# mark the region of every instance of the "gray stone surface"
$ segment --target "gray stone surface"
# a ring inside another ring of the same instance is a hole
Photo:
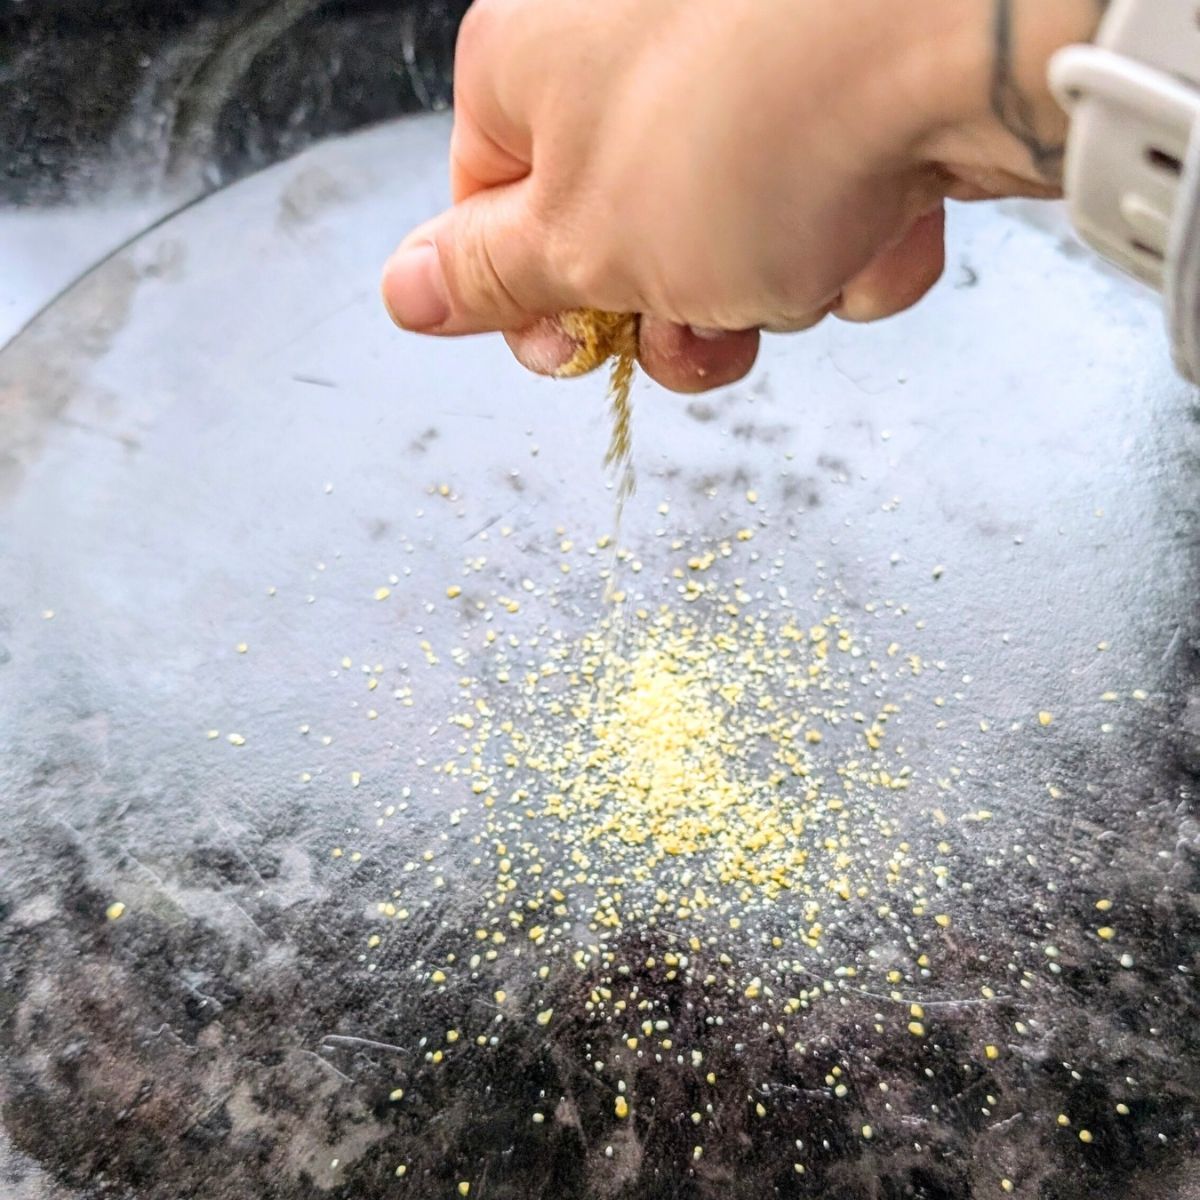
[[[444,201],[445,121],[421,119],[326,144],[205,200],[138,240],[72,289],[0,354],[0,1087],[6,1195],[43,1198],[451,1197],[469,1179],[472,1197],[993,1197],[1010,1178],[1016,1195],[1053,1199],[1195,1196],[1200,1098],[1195,723],[1200,428],[1196,397],[1172,376],[1154,304],[1018,209],[955,210],[948,277],[918,310],[870,330],[831,324],[796,339],[772,339],[747,383],[691,403],[638,383],[634,418],[640,490],[626,512],[624,539],[647,564],[632,589],[678,604],[667,545],[761,522],[740,569],[753,589],[784,586],[802,624],[822,616],[833,594],[878,654],[897,633],[933,667],[907,684],[898,723],[915,777],[888,814],[916,845],[951,840],[953,926],[936,940],[930,975],[905,985],[927,1002],[928,1037],[913,1038],[874,964],[903,948],[868,906],[833,924],[823,955],[788,944],[789,968],[764,980],[781,993],[825,979],[824,999],[783,1022],[735,993],[682,982],[670,996],[681,1045],[718,1064],[721,1087],[706,1093],[687,1060],[633,1054],[587,1003],[596,972],[548,951],[543,982],[504,959],[525,1016],[492,1026],[493,968],[457,969],[451,989],[430,985],[429,966],[468,941],[489,883],[471,859],[472,799],[422,765],[443,744],[459,686],[452,665],[428,669],[417,644],[478,642],[484,614],[443,600],[466,555],[487,554],[479,599],[552,574],[557,524],[589,544],[611,524],[600,464],[607,431],[600,379],[559,386],[522,375],[496,339],[435,343],[395,333],[377,305],[377,266],[398,235]],[[571,637],[598,619],[599,580],[581,568],[550,617]],[[638,965],[668,934],[629,926],[611,940],[646,996],[661,998],[661,979]],[[415,897],[410,923],[380,925],[375,904],[401,884]],[[455,1025],[471,1036],[435,1068],[419,1044]],[[359,663],[383,665],[379,720],[368,721]],[[624,1124],[612,1116],[617,1074],[629,1080],[634,1111]],[[1096,897],[1112,897],[1113,942],[1097,939]],[[432,846],[444,882],[403,869]],[[785,932],[797,918],[786,895],[772,911]],[[549,996],[556,1018],[542,1029],[529,1016]],[[852,1082],[844,1099],[825,1080],[834,1065]],[[732,940],[735,970],[762,952]],[[410,807],[376,826],[408,786]],[[411,685],[414,709],[390,699]],[[387,604],[372,594],[395,574]]]

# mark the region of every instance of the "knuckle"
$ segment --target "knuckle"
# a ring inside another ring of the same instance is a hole
[[[564,171],[539,178],[535,175],[530,197],[531,228],[540,231],[529,252],[541,263],[547,277],[554,280],[564,296],[570,296],[573,304],[610,310],[633,311],[628,261],[639,262],[639,255],[620,241],[621,222],[612,220],[612,213],[598,204],[592,190],[574,172]]]
[[[595,307],[607,307],[610,302],[608,298],[612,292],[610,267],[603,254],[597,254],[594,248],[575,242],[564,242],[558,254],[553,268],[563,281],[568,294],[578,297],[582,303]]]
[[[506,29],[511,33],[513,21],[521,21],[521,14],[512,10],[519,8],[520,0],[474,0],[460,22],[455,45],[455,69],[469,69],[489,49],[493,50]]]
[[[488,39],[489,27],[493,22],[494,0],[477,0],[466,11],[459,26],[455,48],[455,67],[460,70],[468,67]]]
[[[593,307],[608,307],[613,291],[613,258],[597,239],[581,236],[568,224],[560,224],[548,238],[541,252],[548,273],[560,281],[564,293],[577,299],[580,304]]]
[[[647,309],[656,316],[677,325],[693,325],[723,329],[729,327],[725,314],[720,312],[709,303],[697,305],[697,291],[678,278],[667,277],[648,290]]]

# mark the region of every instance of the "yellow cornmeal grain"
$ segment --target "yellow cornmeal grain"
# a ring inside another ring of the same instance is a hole
[[[907,846],[868,854],[864,847],[886,845],[895,832],[875,803],[879,793],[907,788],[911,769],[886,745],[885,726],[896,706],[883,704],[870,716],[850,711],[846,692],[863,688],[861,671],[877,671],[835,612],[813,625],[742,612],[737,596],[714,583],[701,588],[702,607],[686,617],[668,606],[636,612],[614,647],[605,623],[575,641],[556,640],[537,670],[510,671],[509,650],[499,649],[484,678],[472,678],[463,696],[471,710],[451,716],[449,723],[472,733],[455,756],[432,766],[442,776],[454,777],[483,803],[483,834],[495,873],[490,912],[524,940],[538,946],[554,942],[557,918],[583,918],[596,931],[642,922],[655,914],[673,924],[711,920],[739,929],[745,914],[789,891],[800,897],[798,942],[814,949],[822,938],[827,907],[859,901],[879,885],[903,889]],[[817,726],[839,743],[829,750]]]

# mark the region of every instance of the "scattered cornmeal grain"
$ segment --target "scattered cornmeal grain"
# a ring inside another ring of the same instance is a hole
[[[385,601],[390,597],[391,593],[390,587],[381,586],[374,591],[374,599],[377,601]]]
[[[457,1190],[460,1196],[465,1197],[469,1194],[471,1185],[469,1181],[460,1181],[457,1186]]]
[[[1040,725],[1046,727],[1052,723],[1053,719],[1053,714],[1046,710],[1038,711],[1037,717]]]
[[[755,905],[786,892],[797,913],[813,905],[799,933],[819,942],[819,924],[861,897],[858,832],[866,820],[874,839],[873,796],[889,787],[901,767],[883,748],[867,759],[859,731],[854,759],[840,756],[863,692],[839,693],[837,623],[818,638],[803,628],[779,637],[779,627],[753,614],[747,602],[729,622],[646,608],[611,651],[599,635],[550,645],[516,667],[526,648],[513,646],[512,705],[497,704],[495,685],[467,687],[460,706],[474,721],[452,763],[465,793],[473,781],[487,779],[496,809],[482,809],[477,862],[495,870],[496,889],[471,972],[487,948],[508,943],[519,971],[573,952],[580,969],[596,954],[605,972],[593,986],[586,1010],[618,1032],[602,1058],[623,1062],[626,1031],[650,1024],[636,1057],[655,1055],[660,1044],[661,997],[639,980],[646,1006],[635,1016],[603,941],[609,929],[677,926],[669,941],[650,944],[628,965],[659,980],[703,978],[714,936],[736,912],[756,937]],[[924,905],[926,872],[957,853],[951,843],[909,846],[872,841],[888,873],[900,877],[911,854],[915,859],[916,892],[894,907],[904,913],[914,894]],[[738,974],[742,961],[712,985],[756,1001],[759,1012],[783,1006],[780,978],[765,964]],[[887,980],[896,985],[915,975],[916,946]],[[803,732],[818,723],[829,736],[821,751],[811,751]],[[631,1102],[623,1093],[613,1098],[616,1119],[628,1118]],[[866,912],[895,899],[872,887]],[[572,942],[577,921],[587,922],[595,937]],[[819,1002],[820,987],[798,991],[806,1007]],[[688,974],[688,936],[695,930],[690,956],[700,973]],[[925,1016],[921,1005],[903,998],[913,1018]],[[884,970],[864,960],[856,968],[866,975]],[[924,1037],[925,1023],[913,1019],[909,1032]],[[859,1126],[863,1140],[874,1139],[870,1124]],[[999,1047],[986,1045],[985,1058],[999,1058]],[[865,672],[869,651],[850,670]],[[835,793],[827,780],[853,782]],[[691,1122],[704,1123],[701,1103]],[[553,948],[540,944],[552,929]],[[686,1119],[692,1105],[671,1116]],[[535,1018],[549,1024],[549,1008]]]
[[[121,918],[126,910],[126,905],[120,901],[110,904],[106,909],[106,917],[111,921],[115,921]]]
[[[1108,926],[1104,926],[1097,929],[1097,935],[1103,940],[1107,941],[1112,940],[1115,936],[1115,929]]]
[[[987,831],[966,823],[990,819],[948,765],[945,779],[919,779],[897,739],[912,743],[935,685],[934,664],[904,653],[898,640],[912,623],[905,605],[864,606],[884,631],[876,646],[855,634],[856,612],[831,574],[813,590],[771,563],[774,538],[762,535],[748,547],[731,526],[723,538],[661,535],[623,609],[594,624],[586,570],[605,547],[633,574],[633,555],[612,538],[576,537],[575,572],[563,582],[554,556],[528,581],[497,571],[492,583],[472,575],[472,601],[460,643],[438,642],[451,709],[429,715],[432,789],[461,828],[405,850],[407,877],[379,898],[394,914],[435,910],[448,934],[461,933],[408,968],[429,980],[433,1007],[417,1057],[431,1073],[444,1045],[446,1075],[478,1047],[506,1052],[516,1016],[548,1027],[553,1013],[528,999],[529,980],[549,981],[540,1003],[557,1002],[561,1054],[582,1054],[588,1077],[607,1087],[615,1074],[681,1067],[693,1088],[726,1037],[683,1016],[702,987],[754,1048],[763,1037],[804,1058],[827,1018],[809,1019],[819,1004],[846,1004],[850,994],[882,987],[929,1053],[928,1077],[940,1033],[901,986],[926,996],[946,995],[956,971],[942,971],[950,909],[970,942],[972,901],[962,874],[972,836],[1003,836],[1004,811]],[[706,1095],[670,1110],[623,1083],[613,1090],[615,1119],[630,1117],[635,1094],[643,1117],[718,1129],[725,1101],[709,1072]],[[513,1005],[487,1013],[487,1031],[456,1038],[458,989],[506,1005],[501,981],[517,988]],[[770,1133],[778,1117],[770,1080],[750,1085],[736,1068],[724,1074]],[[849,1069],[829,1067],[826,1097],[848,1115]],[[552,1097],[525,1108],[537,1126],[554,1122]],[[861,923],[887,952],[863,954],[854,929]],[[463,905],[439,903],[431,888],[460,889]],[[945,715],[963,694],[944,674]],[[873,1019],[881,1040],[895,1033],[882,1010]],[[890,795],[912,783],[921,789],[906,805]],[[498,591],[522,596],[521,619],[505,622],[518,606]],[[475,871],[463,881],[454,873],[469,860]],[[983,1056],[996,1061],[1002,1048],[988,1043]],[[565,529],[552,543],[566,553]],[[667,595],[655,596],[658,570]],[[357,693],[359,672],[345,667]],[[385,785],[372,771],[371,792]]]
[[[740,611],[740,585],[729,592],[716,582],[700,587],[708,606],[703,616],[685,618],[666,607],[641,612],[614,642],[608,621],[573,644],[557,638],[541,670],[512,669],[499,641],[493,677],[514,695],[513,718],[493,720],[496,691],[485,681],[466,680],[465,711],[450,719],[472,733],[453,758],[434,765],[440,774],[460,777],[472,794],[485,797],[483,832],[495,847],[497,909],[540,908],[547,880],[573,893],[572,914],[603,930],[620,929],[627,913],[652,914],[675,925],[737,902],[727,927],[741,929],[748,900],[767,902],[790,890],[812,897],[800,941],[813,949],[824,932],[813,858],[838,870],[832,889],[845,903],[869,896],[872,875],[882,886],[900,887],[904,867],[890,868],[890,854],[861,858],[845,831],[865,823],[890,840],[895,829],[878,814],[875,794],[907,789],[912,769],[887,746],[885,704],[870,719],[869,756],[849,747],[820,753],[838,774],[824,778],[810,748],[822,742],[821,727],[834,728],[847,691],[861,674],[863,652],[841,618],[832,613],[807,629],[782,614],[777,622]],[[531,921],[521,935],[540,946],[548,927]],[[514,872],[512,842],[524,846],[525,870]],[[496,782],[502,776],[507,798],[496,804]],[[748,978],[741,986],[752,1000],[757,986]]]
[[[447,598],[452,599],[458,598],[462,592],[461,586],[457,585],[449,585],[446,590],[446,594]]]
[[[1091,1132],[1086,1129],[1081,1129],[1078,1134],[1079,1140],[1085,1143],[1090,1143],[1094,1140]]]

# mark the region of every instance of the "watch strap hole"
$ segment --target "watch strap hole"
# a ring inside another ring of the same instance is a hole
[[[1163,262],[1165,257],[1163,252],[1140,241],[1132,238],[1129,243],[1132,249],[1142,255],[1147,256],[1159,262]]]
[[[1146,148],[1146,159],[1152,166],[1168,172],[1177,177],[1182,174],[1182,160],[1176,156],[1154,146]]]

